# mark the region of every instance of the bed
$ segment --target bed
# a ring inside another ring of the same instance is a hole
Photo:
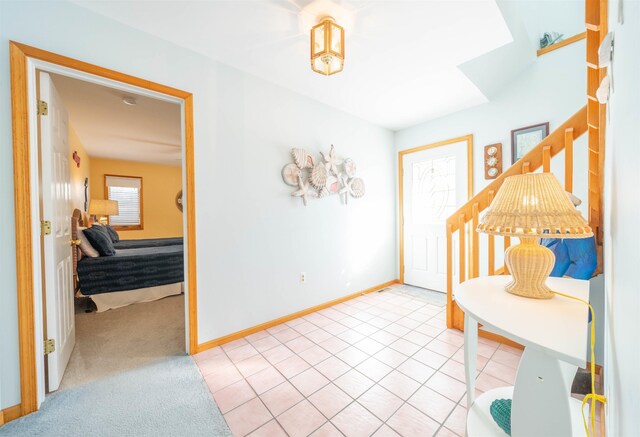
[[[115,256],[85,257],[77,244],[73,244],[73,271],[77,297],[89,298],[96,306],[99,312],[135,303],[156,300],[183,292],[184,270],[184,248],[181,238],[175,239],[131,240],[143,244],[152,244],[151,246],[127,248],[116,248]],[[78,228],[84,224],[82,214],[77,208],[73,213],[71,226],[73,242],[78,242]],[[169,244],[169,240],[173,240],[173,244]]]
[[[159,247],[179,245],[183,245],[183,239],[181,236],[176,238],[168,238],[148,239],[126,240],[121,240],[117,243],[113,243],[115,249],[131,249],[151,247]]]

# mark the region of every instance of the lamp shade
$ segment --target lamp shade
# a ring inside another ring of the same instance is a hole
[[[90,215],[103,216],[112,216],[119,215],[119,211],[118,202],[114,200],[91,199],[88,212]]]
[[[570,198],[552,173],[529,173],[507,177],[478,225],[478,232],[496,235],[521,237],[576,238],[585,238],[593,235],[592,230],[580,213],[574,206]]]

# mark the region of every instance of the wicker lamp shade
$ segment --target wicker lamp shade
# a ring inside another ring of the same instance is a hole
[[[538,243],[539,237],[554,238],[585,238],[593,236],[591,228],[575,207],[569,197],[553,174],[549,173],[531,173],[507,177],[479,223],[478,232],[496,235],[520,237],[520,244],[508,248],[505,253],[505,263],[514,280],[506,286],[506,291],[520,296],[543,299],[553,298],[553,294],[545,283],[554,266],[555,257],[552,251]]]
[[[101,216],[118,215],[119,213],[119,205],[117,201],[111,200],[95,199],[91,199],[88,214],[93,215]]]
[[[585,238],[593,235],[591,228],[573,204],[570,198],[552,173],[531,173],[507,177],[479,224],[477,230],[484,233],[496,235],[524,237],[574,238]]]
[[[108,216],[112,216],[119,215],[119,206],[118,202],[113,200],[97,199],[91,199],[88,213],[92,216],[96,217],[99,223],[108,224]]]

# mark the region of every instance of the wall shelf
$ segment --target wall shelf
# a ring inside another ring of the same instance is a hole
[[[537,55],[538,57],[560,48],[564,47],[571,44],[586,38],[586,31],[579,34],[570,37],[554,44],[538,50]]]

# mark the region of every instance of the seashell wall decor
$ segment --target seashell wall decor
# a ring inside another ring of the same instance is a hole
[[[327,154],[320,152],[320,158],[315,160],[312,155],[302,148],[291,148],[291,156],[294,162],[285,165],[281,172],[284,183],[298,188],[290,195],[294,197],[300,197],[306,207],[308,198],[325,198],[337,193],[346,205],[349,197],[360,198],[364,196],[365,192],[364,180],[356,176],[356,164],[351,158],[339,159],[335,154],[335,149],[333,144]]]

